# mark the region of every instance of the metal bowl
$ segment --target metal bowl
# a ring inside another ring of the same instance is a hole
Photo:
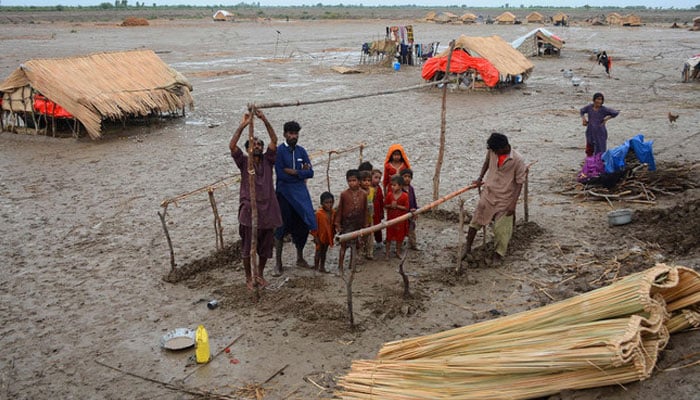
[[[615,210],[608,213],[608,221],[610,226],[624,225],[630,223],[632,220],[632,209],[618,209],[620,210]]]
[[[195,331],[191,329],[187,328],[178,328],[174,330],[169,332],[162,337],[160,343],[162,348],[169,350],[180,350],[188,348],[194,346],[195,342]]]

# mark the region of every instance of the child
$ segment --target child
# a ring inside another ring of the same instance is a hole
[[[404,184],[403,189],[408,194],[409,204],[409,211],[415,211],[418,207],[414,189],[411,183],[413,177],[413,173],[411,169],[407,168],[401,172],[401,176],[404,180]],[[408,240],[409,248],[413,250],[417,250],[416,235],[415,231],[416,225],[415,217],[409,218],[408,233]]]
[[[333,208],[334,202],[334,196],[329,192],[323,192],[320,197],[321,208],[316,211],[317,230],[311,231],[314,240],[315,246],[314,269],[324,273],[330,272],[325,267],[326,257],[328,248],[333,245],[333,239],[335,232],[333,223],[336,213]]]
[[[385,207],[387,210],[387,219],[391,220],[406,214],[409,208],[409,203],[408,194],[403,191],[403,178],[399,175],[394,175],[390,181],[390,191],[386,192],[385,203]],[[400,258],[402,243],[406,236],[408,228],[406,222],[393,224],[387,228],[386,237],[386,258],[389,259],[391,246],[391,242],[395,242],[396,246],[396,256]]]
[[[383,220],[384,216],[384,198],[383,191],[380,185],[381,180],[382,176],[382,172],[375,168],[372,172],[372,185],[375,189],[374,206],[374,213],[373,218],[372,225],[377,225]],[[383,231],[379,230],[374,233],[375,240],[377,247],[380,247],[382,243],[382,232]]]
[[[402,145],[398,144],[392,144],[387,153],[384,165],[383,188],[385,194],[389,192],[388,187],[390,183],[390,179],[395,175],[400,173],[403,169],[410,168],[410,164]]]
[[[373,221],[374,213],[374,200],[376,193],[375,189],[372,185],[372,177],[371,170],[362,170],[360,173],[360,186],[367,194],[367,226],[371,226]],[[366,258],[370,260],[374,259],[373,252],[374,254],[374,247],[371,235],[367,235],[360,240]]]
[[[341,193],[334,221],[336,232],[342,234],[358,230],[367,226],[367,193],[360,189],[359,172],[356,168],[347,171],[346,178],[349,188]],[[338,266],[340,275],[343,276],[343,266],[346,247],[354,245],[355,240],[350,240],[345,242],[341,243]],[[351,255],[351,266],[353,260]]]

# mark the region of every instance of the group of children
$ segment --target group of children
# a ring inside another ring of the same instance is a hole
[[[396,219],[418,208],[414,189],[411,183],[414,174],[402,145],[392,145],[389,149],[384,165],[384,172],[374,168],[370,162],[364,162],[356,169],[351,169],[346,172],[347,189],[340,194],[337,207],[334,209],[335,197],[329,192],[323,192],[320,197],[321,206],[316,213],[318,229],[311,232],[316,246],[314,261],[314,268],[323,272],[329,272],[325,266],[327,251],[332,246],[335,234],[343,234],[380,224],[386,214],[387,220]],[[354,245],[366,259],[374,259],[374,250],[384,244],[385,250],[385,258],[389,259],[391,252],[391,244],[394,243],[396,256],[400,258],[403,243],[407,236],[410,249],[416,249],[415,216],[408,220],[391,225],[386,228],[386,242],[382,242],[382,230],[375,231],[373,235],[366,235],[354,240],[349,240],[340,244],[338,268],[342,276],[345,254],[348,247]]]

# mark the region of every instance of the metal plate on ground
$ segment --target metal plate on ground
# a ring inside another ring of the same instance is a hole
[[[195,345],[195,331],[191,329],[187,328],[178,328],[172,331],[171,331],[164,335],[161,339],[161,347],[168,350],[179,350],[186,349]]]

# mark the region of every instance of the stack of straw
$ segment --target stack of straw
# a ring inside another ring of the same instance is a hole
[[[336,394],[343,399],[524,399],[554,394],[566,389],[579,389],[638,381],[649,377],[656,363],[658,354],[666,345],[669,333],[699,325],[700,275],[691,269],[660,264],[649,270],[626,277],[614,284],[561,302],[502,318],[421,337],[386,343],[380,351],[377,359],[354,361],[350,372],[339,380],[339,384],[344,390]]]

